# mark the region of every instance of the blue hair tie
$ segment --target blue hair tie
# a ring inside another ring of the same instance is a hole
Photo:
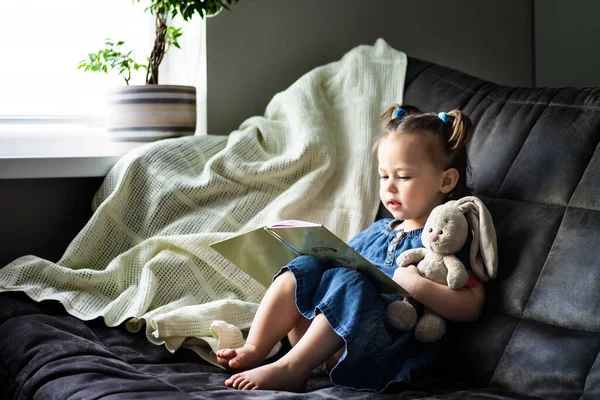
[[[395,120],[397,118],[406,116],[406,111],[402,108],[400,107],[395,111],[394,116]]]
[[[438,118],[444,123],[448,122],[447,121],[447,113],[445,112],[442,112],[438,113]]]

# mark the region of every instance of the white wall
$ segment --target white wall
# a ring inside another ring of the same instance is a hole
[[[590,86],[600,86],[600,2],[596,0],[535,0],[535,85],[539,87]]]
[[[315,67],[338,59],[347,51],[359,44],[373,44],[378,37],[383,37],[389,44],[411,56],[449,66],[500,84],[527,86],[533,85],[532,0],[481,1],[477,0],[240,0],[232,9],[207,20],[208,134],[226,134],[235,129],[247,117],[263,114],[266,105],[274,94],[285,89],[299,77]]]

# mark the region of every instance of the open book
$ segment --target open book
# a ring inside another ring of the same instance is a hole
[[[382,271],[368,261],[342,240],[322,225],[304,221],[288,220],[242,233],[231,238],[210,244],[211,247],[264,286],[270,286],[273,276],[284,266],[298,256],[305,255],[336,260],[345,267],[360,271],[375,284],[381,293],[394,293],[403,296],[409,296],[408,292]]]

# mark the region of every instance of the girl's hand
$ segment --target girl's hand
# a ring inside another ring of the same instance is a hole
[[[395,271],[392,279],[396,282],[410,293],[414,295],[415,289],[419,281],[424,278],[420,274],[417,268],[413,265],[409,265],[404,267],[398,267]]]

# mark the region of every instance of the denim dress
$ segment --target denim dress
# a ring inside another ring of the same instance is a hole
[[[296,304],[301,314],[308,319],[313,319],[318,312],[322,313],[336,333],[343,338],[346,345],[344,353],[330,373],[330,381],[338,386],[356,390],[381,392],[394,382],[416,383],[427,379],[429,371],[440,350],[443,340],[431,343],[421,343],[415,339],[413,330],[400,331],[391,326],[387,319],[386,306],[393,301],[401,300],[401,296],[380,294],[369,280],[359,272],[340,266],[333,261],[306,256],[296,258],[282,269],[275,277],[287,269],[293,273],[296,279]],[[392,278],[396,266],[396,258],[405,250],[423,247],[421,240],[422,228],[409,231],[391,229],[401,221],[382,218],[350,240],[349,245]],[[466,247],[458,255],[464,263],[468,256]]]

